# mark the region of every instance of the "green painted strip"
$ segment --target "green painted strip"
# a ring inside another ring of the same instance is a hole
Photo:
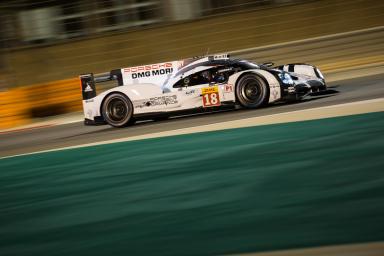
[[[0,161],[0,255],[210,255],[261,251],[324,245],[384,240],[384,112],[302,122],[246,128],[120,143],[4,159]]]

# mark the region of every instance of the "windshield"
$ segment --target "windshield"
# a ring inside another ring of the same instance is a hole
[[[245,66],[250,69],[254,69],[259,68],[259,65],[256,64],[246,60],[242,60],[238,62],[244,64],[244,66]]]

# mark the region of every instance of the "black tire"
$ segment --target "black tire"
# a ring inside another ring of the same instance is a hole
[[[248,108],[256,108],[260,107],[264,105],[268,102],[269,94],[269,87],[267,83],[264,78],[256,74],[252,73],[247,73],[240,77],[236,85],[236,96],[237,100],[243,107]]]
[[[132,120],[133,110],[133,106],[130,100],[124,95],[120,93],[112,93],[105,98],[102,105],[102,114],[105,121],[112,126],[117,127],[123,127],[128,125],[132,123],[133,119]]]

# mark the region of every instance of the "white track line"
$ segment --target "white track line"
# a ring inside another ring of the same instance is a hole
[[[221,122],[213,124],[199,126],[147,134],[110,140],[98,142],[47,150],[38,151],[29,153],[0,157],[0,160],[13,157],[64,150],[116,143],[123,142],[147,139],[189,134],[204,132],[250,127],[264,125],[285,123],[328,118],[375,112],[380,112],[384,111],[384,98],[375,99],[355,102],[307,109],[280,113],[231,121]]]

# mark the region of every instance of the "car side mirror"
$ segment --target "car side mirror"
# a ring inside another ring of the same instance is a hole
[[[261,64],[266,67],[271,67],[275,64],[272,62],[268,62]]]

